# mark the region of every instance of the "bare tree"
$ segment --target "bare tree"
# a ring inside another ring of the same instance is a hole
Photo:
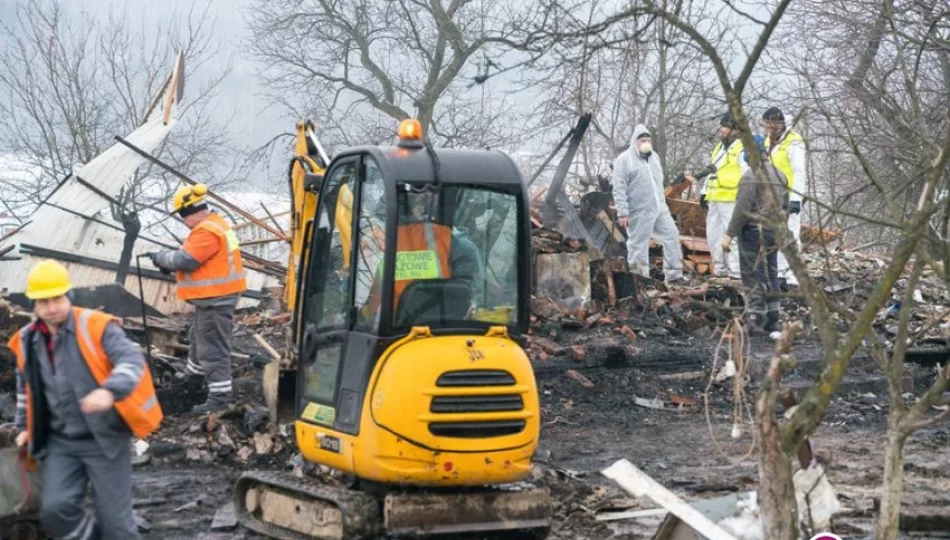
[[[227,177],[235,162],[227,131],[215,120],[214,97],[230,68],[215,66],[211,61],[217,50],[210,31],[214,23],[206,6],[195,6],[158,24],[134,23],[125,13],[111,13],[106,20],[98,20],[86,12],[71,13],[52,0],[16,3],[16,18],[0,22],[0,41],[5,52],[0,60],[0,151],[40,173],[25,183],[21,179],[0,187],[11,204],[35,205],[78,164],[85,163],[115,143],[114,135],[124,135],[143,123],[153,105],[152,99],[168,82],[167,77],[176,52],[183,51],[187,77],[199,83],[188,86],[185,102],[177,115],[184,121],[158,151],[163,160],[200,178]],[[141,170],[115,201],[114,217],[162,201],[178,182],[159,171]]]
[[[824,18],[801,14],[811,35],[825,22],[835,38],[854,40],[849,48],[839,48],[833,58],[839,75],[845,63],[841,52],[859,51],[850,76],[843,83],[849,92],[843,94],[840,74],[836,82],[831,70],[823,73],[830,80],[812,82],[812,91],[821,89],[820,111],[835,111],[824,115],[837,130],[838,140],[847,144],[869,190],[877,191],[886,210],[881,217],[864,215],[865,222],[875,222],[894,231],[900,242],[893,243],[884,271],[868,298],[857,309],[849,309],[825,293],[807,274],[806,267],[780,216],[764,220],[776,231],[781,247],[798,279],[824,352],[825,368],[786,423],[780,424],[773,413],[783,376],[794,361],[791,352],[794,335],[801,325],[788,326],[757,396],[756,417],[760,445],[759,460],[761,515],[766,539],[793,540],[800,536],[790,458],[820,423],[853,355],[872,333],[876,314],[886,304],[898,280],[910,267],[909,290],[927,263],[945,276],[945,243],[935,242],[948,220],[947,165],[950,160],[950,137],[946,103],[949,87],[939,84],[941,72],[925,85],[919,70],[929,56],[936,65],[944,61],[943,28],[946,18],[932,5],[917,4],[914,10],[898,10],[889,2],[855,16],[852,21],[864,21],[870,12],[873,30],[862,39],[854,39],[857,34],[843,35],[841,19],[854,3],[839,2],[839,11]],[[731,74],[725,57],[708,36],[718,36],[717,27],[693,16],[692,3],[643,1],[595,21],[551,32],[562,39],[606,32],[625,21],[662,19],[687,36],[713,68],[759,181],[766,182],[765,170],[754,142],[743,98],[758,63],[791,2],[781,0],[764,19],[738,10],[729,2],[722,8],[753,22],[761,31],[745,50],[748,57],[737,76]],[[885,367],[894,397],[888,432],[887,491],[898,494],[887,499],[878,527],[881,537],[894,538],[899,505],[900,455],[904,439],[915,429],[938,420],[922,418],[948,384],[943,369],[931,388],[909,411],[900,397],[900,377],[907,334],[905,329],[897,336],[902,342],[890,356],[879,346],[873,348]],[[902,169],[903,175],[883,181],[878,165]],[[891,152],[880,152],[884,125]],[[827,2],[814,2],[810,7],[823,10]],[[834,107],[829,103],[833,94],[838,98]]]
[[[902,487],[905,442],[915,431],[946,419],[948,415],[930,416],[927,412],[947,387],[947,365],[941,369],[932,386],[912,404],[905,400],[901,382],[907,348],[922,335],[910,330],[910,315],[914,291],[926,266],[947,281],[947,199],[947,155],[950,150],[950,28],[945,1],[928,0],[903,3],[887,0],[883,2],[804,1],[792,10],[795,31],[807,27],[816,31],[796,34],[806,42],[797,54],[785,56],[783,65],[807,82],[808,96],[818,116],[824,146],[845,149],[848,163],[859,173],[828,178],[835,196],[824,202],[845,223],[862,226],[863,234],[889,248],[893,254],[903,253],[909,241],[914,245],[908,259],[902,309],[891,348],[874,333],[868,351],[879,362],[887,379],[891,402],[888,417],[881,509],[878,515],[876,538],[890,540],[897,538]],[[849,316],[854,321],[870,314],[863,311]]]
[[[319,120],[332,139],[345,144],[391,141],[394,121],[414,117],[443,144],[494,148],[510,142],[521,123],[513,111],[513,105],[498,95],[487,102],[477,85],[500,71],[501,55],[510,49],[525,48],[523,39],[515,41],[520,21],[532,7],[516,10],[512,3],[495,0],[439,0],[431,2],[404,0],[377,2],[366,0],[305,0],[294,2],[258,0],[248,13],[253,34],[249,49],[266,67],[262,75],[276,103],[297,114],[308,113]],[[510,67],[524,60],[512,58]]]

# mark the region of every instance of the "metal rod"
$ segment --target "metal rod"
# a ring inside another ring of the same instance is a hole
[[[268,238],[266,239],[251,240],[249,241],[241,242],[240,246],[251,246],[283,241],[283,239],[277,238]]]
[[[92,184],[86,181],[77,175],[72,176],[82,185],[93,192],[121,209],[125,208],[120,202],[113,197],[107,194]]]
[[[562,139],[551,153],[547,157],[535,173],[527,183],[527,187],[529,187],[533,184],[556,155],[568,140],[574,134],[574,128],[572,128]]]
[[[142,271],[140,262],[142,257],[148,256],[150,254],[140,254],[136,256],[136,262],[138,282],[140,295],[140,302],[142,314],[142,322],[144,330],[146,347],[146,360],[150,368],[152,364],[150,337],[147,319],[147,308],[144,296],[144,289]]]
[[[262,201],[259,203],[271,221],[285,237],[287,236],[285,232],[279,223],[267,208]]]
[[[255,223],[272,234],[279,237],[284,237],[287,242],[290,242],[290,238],[273,228],[263,221],[223,198],[210,190],[206,193],[210,197],[246,219]],[[116,140],[134,151],[151,162],[161,167],[179,178],[190,185],[195,185],[197,182],[155,157],[119,136],[113,136]]]
[[[0,243],[6,240],[21,230],[32,222],[32,219],[20,225],[15,229],[5,234],[0,238]]]

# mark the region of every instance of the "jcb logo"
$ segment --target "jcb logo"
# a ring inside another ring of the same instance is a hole
[[[468,352],[471,361],[474,362],[479,360],[483,360],[485,358],[483,353],[479,350],[469,348]]]

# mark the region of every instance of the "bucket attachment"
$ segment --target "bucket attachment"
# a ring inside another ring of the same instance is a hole
[[[296,369],[281,369],[279,362],[270,362],[264,366],[262,379],[263,393],[268,410],[270,422],[282,424],[291,423],[296,420],[296,389],[297,373]]]

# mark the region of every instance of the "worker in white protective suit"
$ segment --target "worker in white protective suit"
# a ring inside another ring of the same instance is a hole
[[[635,127],[629,148],[616,159],[613,166],[612,189],[617,211],[618,223],[627,230],[627,261],[631,272],[649,278],[649,244],[652,236],[662,245],[664,256],[663,268],[665,281],[671,284],[685,284],[682,268],[682,254],[678,232],[665,199],[662,168],[659,156],[653,151],[651,134],[643,124]]]
[[[801,135],[787,127],[783,113],[778,107],[769,107],[762,116],[762,125],[766,135],[765,145],[772,164],[781,170],[789,181],[789,208],[788,227],[794,238],[799,251],[801,250],[800,232],[801,228],[801,214],[803,199],[807,189],[806,145]],[[791,270],[783,252],[778,252],[778,277],[788,287],[797,287],[799,283],[797,278]]]

